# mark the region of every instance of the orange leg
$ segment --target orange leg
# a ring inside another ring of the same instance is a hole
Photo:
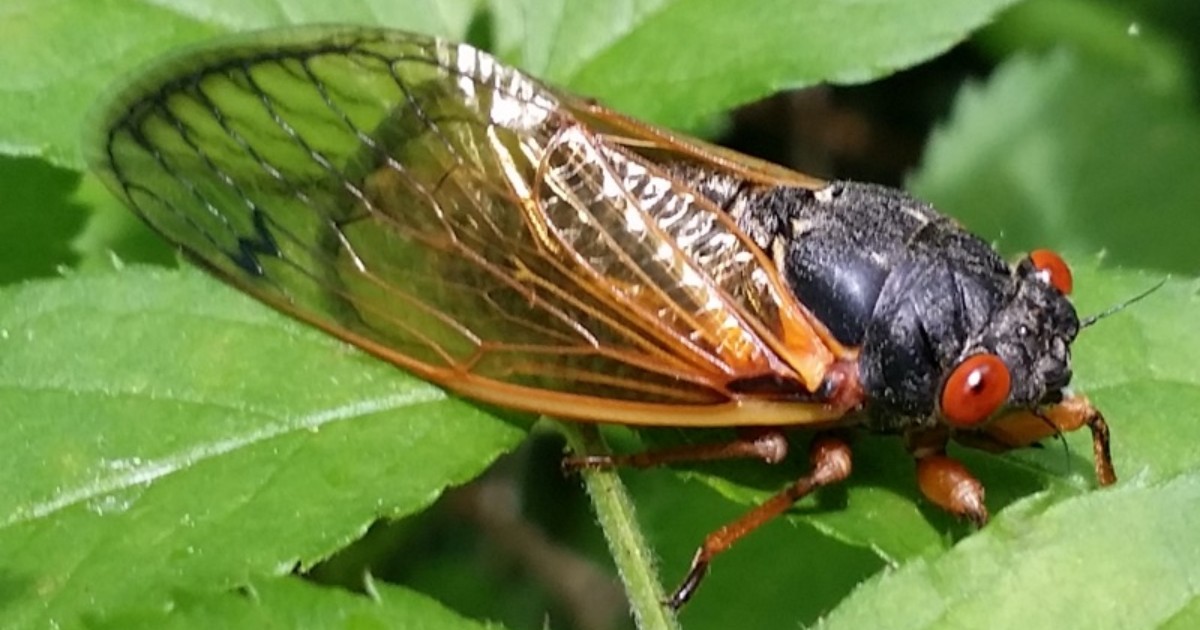
[[[1092,434],[1095,475],[1100,486],[1112,485],[1116,480],[1111,454],[1109,428],[1101,412],[1093,406],[1086,397],[1075,395],[1067,398],[1057,404],[1037,410],[1019,410],[999,418],[983,429],[981,435],[992,443],[981,445],[988,450],[1002,450],[1027,446],[1046,438],[1087,427]],[[970,435],[954,438],[970,446],[979,446]]]
[[[924,496],[930,501],[944,510],[960,518],[965,518],[981,528],[990,518],[984,501],[985,492],[983,485],[958,461],[946,455],[946,446],[950,435],[943,429],[938,428],[911,433],[905,436],[906,447],[915,459],[918,485]]]
[[[734,441],[722,443],[691,445],[624,455],[590,455],[569,457],[563,460],[563,467],[566,472],[575,472],[582,469],[607,469],[617,467],[647,468],[672,463],[746,458],[759,459],[767,463],[774,464],[784,460],[788,451],[788,443],[783,433],[775,430],[742,433]]]
[[[1110,444],[1110,435],[1108,425],[1100,412],[1096,410],[1094,414],[1088,418],[1087,423],[1093,438],[1093,449],[1095,474],[1100,485],[1105,486],[1114,484],[1117,479],[1113,465]]]
[[[665,603],[673,609],[678,609],[691,598],[706,574],[713,558],[728,549],[738,540],[771,519],[787,511],[792,505],[818,488],[847,479],[851,470],[851,451],[846,443],[836,438],[818,435],[813,441],[810,450],[811,472],[739,518],[708,535],[694,557],[690,568],[683,581]]]
[[[984,500],[985,492],[982,484],[959,462],[941,453],[934,453],[916,458],[918,485],[925,497],[946,511],[958,517],[967,519],[977,526],[982,527],[987,521],[989,517]]]
[[[1116,476],[1112,461],[1109,428],[1102,414],[1084,396],[1074,396],[1063,401],[1047,411],[1046,416],[1056,427],[1063,431],[1072,431],[1084,426],[1088,427],[1092,435],[1095,474],[1099,484],[1104,487],[1116,483]]]

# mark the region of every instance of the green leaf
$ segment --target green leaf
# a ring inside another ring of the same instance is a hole
[[[524,16],[524,31],[502,33],[500,50],[516,49],[517,64],[544,78],[599,98],[615,108],[648,120],[692,128],[715,114],[784,89],[825,82],[854,83],[865,82],[932,57],[948,49],[1014,1],[1008,0],[973,2],[934,0],[915,5],[908,3],[823,0],[797,4],[790,0],[770,0],[749,5],[739,0],[646,0],[630,3],[572,2],[549,4],[536,0],[503,0],[492,3]]]
[[[1168,3],[1132,3],[1119,0],[1043,0],[1039,2],[1023,2],[1004,12],[998,21],[980,32],[974,43],[997,54],[1016,51],[1031,52],[1067,48],[1092,62],[1133,77],[1139,90],[1179,91],[1188,89],[1188,71],[1183,46],[1192,33],[1186,32],[1185,41],[1172,41],[1171,32],[1190,19],[1193,23],[1197,16],[1187,16],[1194,8],[1184,4],[1168,7]],[[1173,9],[1181,14],[1177,17],[1155,16],[1156,12],[1170,13]]]
[[[1052,55],[1018,57],[1005,63],[987,84],[962,90],[951,119],[932,136],[921,171],[911,181],[913,191],[963,220],[974,232],[997,239],[1004,250],[1016,252],[1049,245],[1086,255],[1103,249],[1112,263],[1192,273],[1200,267],[1200,250],[1193,225],[1200,202],[1200,180],[1195,175],[1195,165],[1200,163],[1200,119],[1188,95],[1158,90],[1147,76],[1122,71],[1064,50]]]
[[[989,527],[940,557],[917,560],[864,584],[819,626],[828,629],[873,627],[886,618],[890,629],[976,628],[1063,628],[1118,629],[1195,627],[1200,620],[1200,546],[1194,545],[1196,524],[1200,519],[1200,474],[1194,472],[1157,483],[1140,477],[1110,490],[1088,494],[1050,505],[1036,498],[1014,506]]]
[[[254,579],[239,592],[207,593],[176,593],[174,609],[152,613],[118,615],[101,620],[91,620],[88,625],[93,629],[132,630],[143,628],[149,630],[207,628],[259,628],[270,627],[297,629],[342,628],[443,629],[479,630],[502,627],[495,624],[479,623],[462,617],[423,595],[384,583],[369,583],[370,597],[333,588],[323,588],[293,577],[275,579]]]
[[[426,507],[447,486],[466,482],[521,439],[525,431],[446,396],[437,389],[259,305],[198,273],[135,270],[111,275],[35,283],[0,291],[0,442],[9,446],[0,468],[0,547],[7,604],[2,610],[5,627],[75,626],[84,615],[103,615],[135,603],[151,607],[179,588],[210,590],[235,587],[255,575],[281,574],[317,562],[361,535],[375,519],[410,514]]]
[[[0,285],[24,278],[55,275],[58,267],[72,261],[74,257],[68,246],[69,241],[83,223],[84,208],[69,199],[69,192],[79,180],[79,174],[70,170],[53,167],[38,159],[0,156],[0,226],[0,235],[5,235],[5,250],[0,257]]]
[[[90,209],[91,213],[84,228],[78,232],[70,242],[71,249],[78,257],[76,269],[84,271],[105,271],[130,263],[152,263],[160,265],[173,265],[178,259],[177,251],[130,212],[94,174],[88,173],[82,179],[71,200]]]

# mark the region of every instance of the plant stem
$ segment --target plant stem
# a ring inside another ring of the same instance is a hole
[[[605,536],[621,580],[625,588],[635,622],[639,630],[679,630],[679,624],[673,612],[664,604],[665,594],[657,574],[655,557],[638,526],[633,504],[616,470],[587,470],[581,471],[584,483]],[[565,437],[570,450],[577,454],[598,454],[609,452],[596,426],[583,424],[559,423],[560,430]]]

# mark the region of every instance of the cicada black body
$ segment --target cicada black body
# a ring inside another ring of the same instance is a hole
[[[108,105],[89,160],[111,188],[149,225],[220,279],[304,321],[470,399],[575,420],[649,426],[738,427],[741,437],[734,443],[623,457],[576,457],[572,466],[649,465],[680,459],[749,456],[777,462],[787,452],[781,429],[859,427],[902,436],[916,459],[922,492],[940,506],[980,523],[986,520],[982,486],[944,451],[949,440],[1002,451],[1087,425],[1093,430],[1100,483],[1113,482],[1104,419],[1085,399],[1069,394],[1070,346],[1081,326],[1069,301],[1070,273],[1059,257],[1042,249],[1011,267],[988,245],[930,207],[898,190],[849,182],[823,181],[629,119],[595,103],[547,86],[469,46],[387,29],[313,28],[274,32],[200,49],[158,65],[131,83]],[[818,486],[841,480],[850,473],[849,446],[824,432],[812,442],[813,472],[707,541],[673,603],[686,601],[715,553]]]

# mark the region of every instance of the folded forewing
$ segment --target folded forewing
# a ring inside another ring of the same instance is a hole
[[[565,98],[470,47],[392,31],[326,30],[299,32],[189,55],[128,88],[113,106],[93,163],[149,224],[221,277],[282,309],[439,383],[493,403],[606,420],[600,399],[646,411],[645,423],[659,423],[652,410],[661,405],[718,405],[738,398],[728,385],[742,379],[773,375],[811,385],[828,359],[823,347],[801,350],[805,324],[763,256],[712,203],[674,182],[653,164],[582,124]],[[814,408],[797,412],[797,423],[834,414]]]

